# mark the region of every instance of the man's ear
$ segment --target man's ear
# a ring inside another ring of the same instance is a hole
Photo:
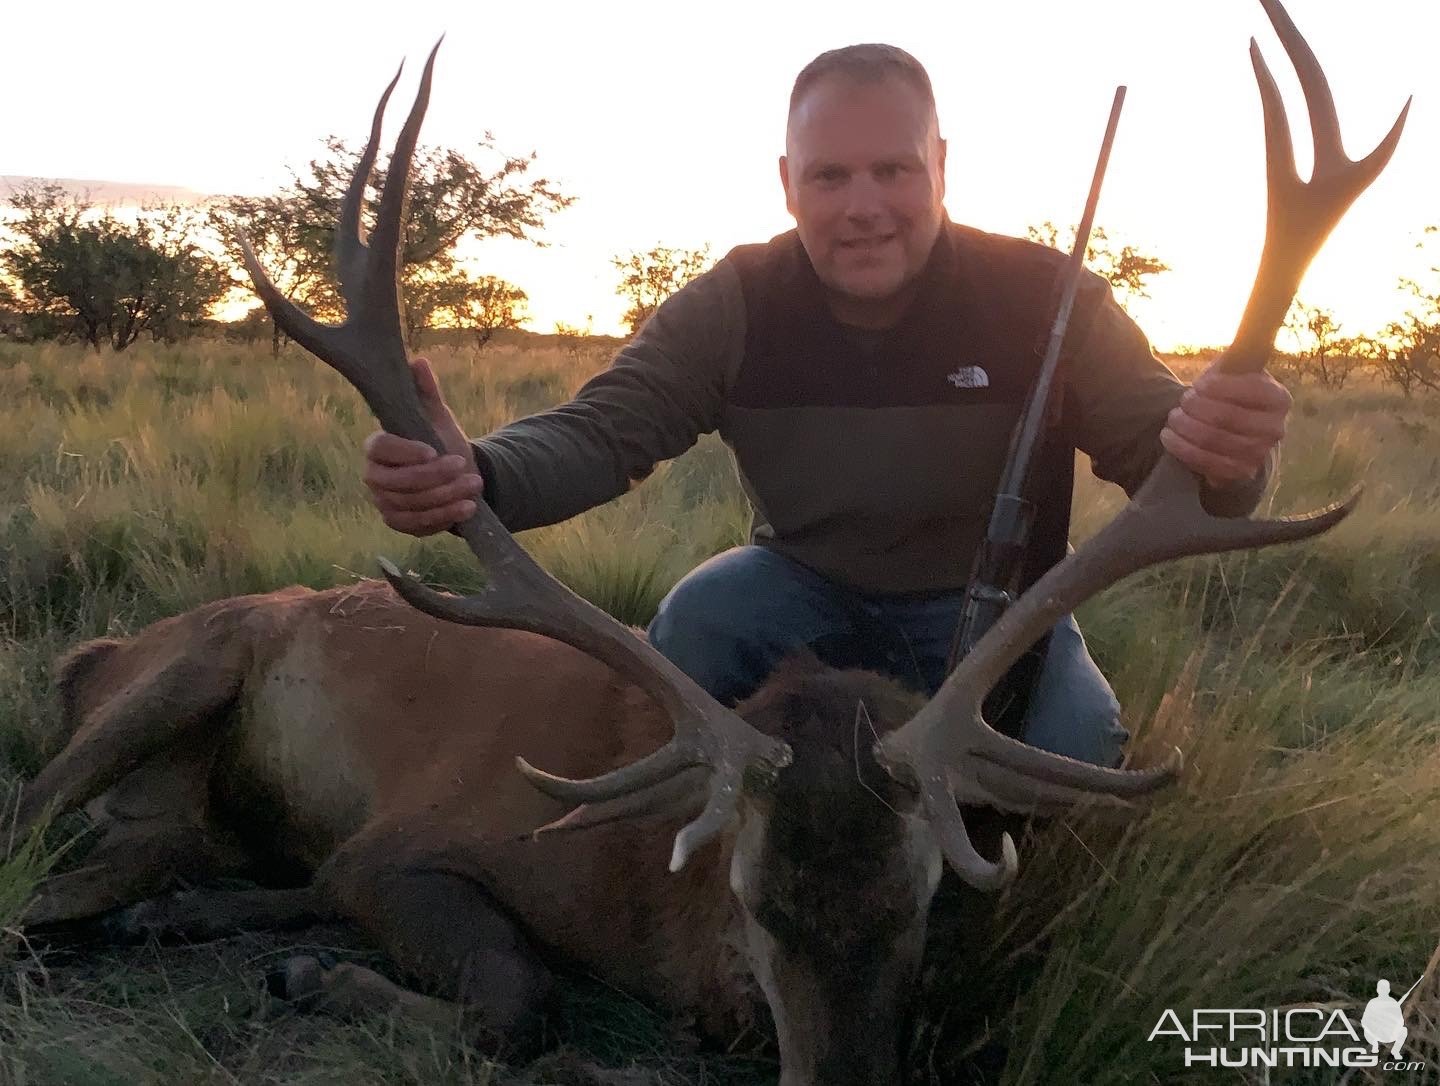
[[[782,186],[785,194],[786,206],[790,214],[795,215],[795,202],[792,191],[787,156],[781,155],[778,160],[779,173]]]
[[[947,143],[945,139],[937,137],[938,147],[938,172],[939,184],[938,199],[943,202],[946,192],[946,165]]]

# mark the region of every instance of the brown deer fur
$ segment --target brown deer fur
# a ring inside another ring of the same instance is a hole
[[[516,754],[573,776],[589,776],[629,762],[664,743],[672,728],[650,701],[590,657],[555,641],[524,633],[449,624],[411,608],[380,581],[320,592],[297,587],[216,602],[150,626],[129,640],[94,640],[69,651],[56,665],[56,684],[72,739],[24,793],[23,819],[88,803],[103,836],[82,871],[49,880],[27,919],[32,926],[75,920],[220,875],[242,873],[273,886],[313,885],[313,911],[346,919],[373,937],[414,985],[434,994],[473,1003],[499,1032],[521,1028],[549,986],[542,960],[576,965],[667,1007],[696,1014],[708,1032],[728,1035],[751,1021],[762,1004],[745,959],[746,940],[775,940],[766,957],[814,996],[787,1001],[815,1038],[838,1034],[831,1051],[787,1056],[788,1066],[865,1065],[876,1046],[893,1062],[894,1047],[819,1027],[846,986],[862,988],[874,1008],[849,1008],[897,1036],[940,857],[931,845],[915,879],[913,800],[873,763],[874,736],[913,716],[921,701],[873,674],[829,671],[811,659],[792,662],[741,710],[758,728],[789,741],[797,760],[774,787],[746,800],[755,813],[675,875],[666,871],[672,838],[690,812],[659,814],[535,837],[532,830],[567,813],[515,771]],[[226,906],[199,898],[210,918],[187,929],[213,935],[216,924],[244,923],[252,897],[223,896]],[[747,864],[731,864],[734,842],[749,832]],[[154,904],[131,912],[158,925],[168,910]],[[279,922],[281,913],[259,909],[256,923]],[[747,908],[764,923],[746,928]]]

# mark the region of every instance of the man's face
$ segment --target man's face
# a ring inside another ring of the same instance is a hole
[[[810,87],[791,114],[787,134],[787,153],[779,162],[788,208],[796,219],[799,235],[822,282],[839,296],[846,310],[899,317],[886,311],[919,275],[936,239],[943,216],[945,146],[920,92],[900,78],[858,84],[842,76],[829,76]]]

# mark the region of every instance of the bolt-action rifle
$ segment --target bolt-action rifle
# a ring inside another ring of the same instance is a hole
[[[1017,595],[1036,507],[1028,498],[1031,467],[1050,419],[1053,386],[1066,332],[1083,270],[1083,264],[1097,203],[1127,88],[1117,87],[1098,160],[1072,253],[1062,273],[1059,298],[1042,364],[1012,436],[1006,464],[991,513],[986,535],[977,551],[968,585],[962,614],[947,664],[948,674],[996,622]],[[1004,730],[1017,730],[1019,722],[1009,707],[1024,704],[1030,683],[1038,669],[1022,660],[991,693],[986,703],[986,717]]]

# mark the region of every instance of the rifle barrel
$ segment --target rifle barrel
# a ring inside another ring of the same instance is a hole
[[[953,669],[1005,610],[1028,543],[1033,508],[1025,497],[1031,463],[1046,424],[1054,378],[1082,273],[1085,255],[1127,88],[1117,86],[1101,148],[1072,252],[1062,274],[1062,289],[1042,363],[1022,414],[1013,433],[1009,453],[984,540],[978,551],[967,590],[967,599],[947,660],[947,672]]]

